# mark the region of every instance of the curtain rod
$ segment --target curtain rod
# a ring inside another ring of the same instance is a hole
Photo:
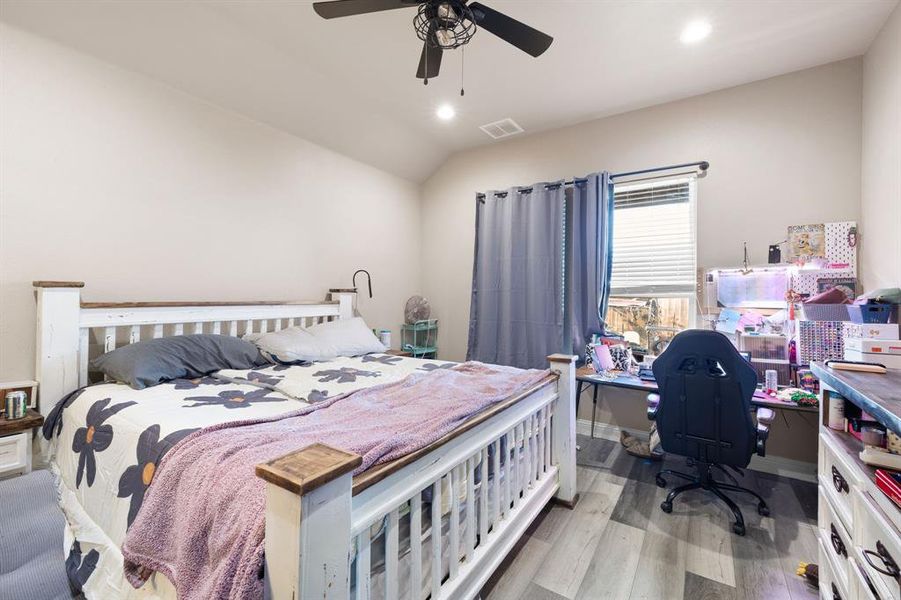
[[[710,166],[708,161],[696,161],[682,164],[651,168],[637,171],[619,173],[610,175],[611,179],[640,175],[657,172],[674,170],[682,168],[695,166],[699,168],[703,175],[709,169]],[[563,182],[563,186],[570,186],[579,183],[587,182],[587,178],[575,178]],[[528,193],[532,191],[532,188],[520,188],[521,192]],[[477,193],[477,199],[484,201],[485,194]],[[499,192],[494,195],[501,197],[506,197],[507,192]],[[551,189],[561,184],[550,184],[545,187]]]

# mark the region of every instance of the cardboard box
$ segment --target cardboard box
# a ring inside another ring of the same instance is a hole
[[[880,340],[866,339],[854,337],[845,338],[844,350],[852,350],[864,353],[870,353],[888,355],[897,355],[901,356],[901,340],[896,339],[892,340]]]
[[[844,333],[846,337],[880,340],[896,340],[901,338],[901,330],[899,330],[899,324],[895,323],[882,324],[880,323],[864,324],[846,323],[844,327]]]

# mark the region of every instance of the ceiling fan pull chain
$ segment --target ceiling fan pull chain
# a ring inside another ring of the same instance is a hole
[[[465,46],[461,46],[461,86],[460,95],[462,98],[465,94],[464,86],[465,74]]]

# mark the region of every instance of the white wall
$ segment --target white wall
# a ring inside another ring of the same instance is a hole
[[[863,59],[863,106],[861,228],[861,267],[863,282],[868,289],[901,286],[901,8],[896,8]]]
[[[765,264],[768,245],[785,239],[787,225],[859,218],[860,196],[861,104],[861,60],[852,59],[704,95],[455,154],[423,187],[422,233],[423,237],[422,276],[424,291],[441,323],[440,342],[442,357],[462,360],[466,351],[471,285],[475,192],[581,175],[598,170],[618,172],[705,159],[711,162],[709,175],[698,183],[699,267],[740,265],[743,241],[747,240],[752,262]]]
[[[373,275],[375,299],[361,298],[358,306],[372,326],[398,328],[405,298],[419,291],[419,190],[414,184],[201,101],[143,77],[124,71],[5,25],[0,25],[0,63],[3,95],[0,122],[0,380],[33,377],[34,299],[30,281],[37,279],[84,280],[88,300],[180,300],[321,299],[329,286],[348,286],[355,268],[368,268]]]

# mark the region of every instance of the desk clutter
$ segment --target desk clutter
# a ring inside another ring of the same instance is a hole
[[[703,311],[711,327],[729,336],[740,350],[748,354],[762,384],[768,372],[775,371],[779,386],[791,386],[813,393],[818,392],[818,382],[808,367],[813,363],[834,360],[881,364],[888,368],[901,369],[901,331],[898,324],[901,288],[888,288],[862,293],[857,278],[858,235],[855,221],[789,226],[785,241],[770,246],[768,266],[706,270],[704,276]]]

